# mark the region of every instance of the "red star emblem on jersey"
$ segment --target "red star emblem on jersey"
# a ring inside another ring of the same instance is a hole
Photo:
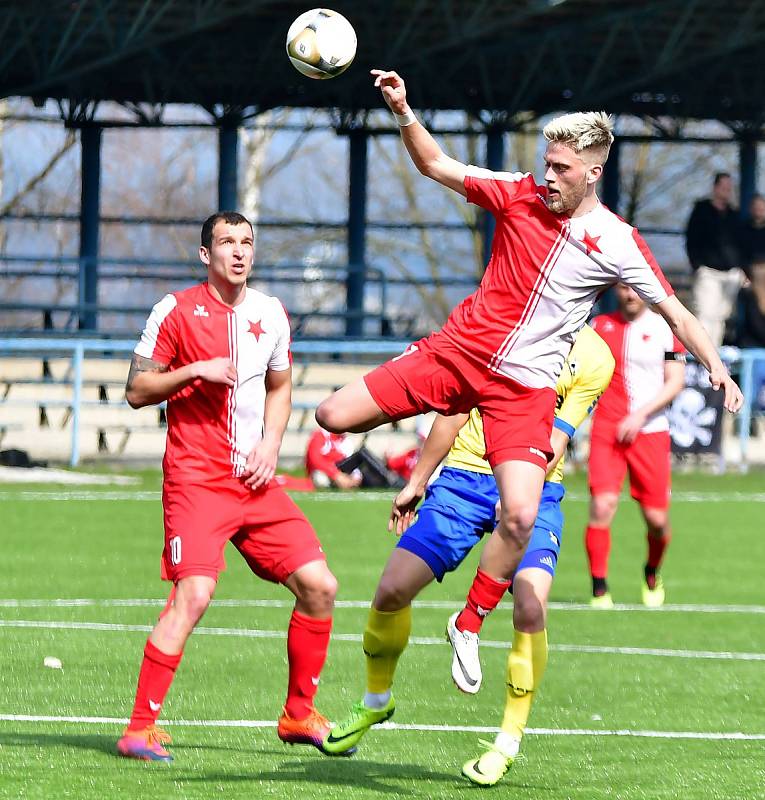
[[[646,342],[650,340],[650,334],[644,333],[642,336],[643,341]]]
[[[249,332],[253,334],[258,342],[260,336],[266,332],[262,327],[261,320],[254,322],[250,321],[249,326]]]
[[[588,255],[592,252],[603,253],[598,246],[598,242],[601,236],[592,236],[585,230],[584,236],[581,242],[585,245],[586,252]]]

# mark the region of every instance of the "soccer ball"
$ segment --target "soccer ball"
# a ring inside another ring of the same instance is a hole
[[[335,77],[345,71],[352,62],[356,52],[357,42],[355,31],[346,18],[340,14],[329,9],[317,8],[301,14],[292,24],[287,32],[286,47],[287,53],[294,67],[303,74],[313,79],[327,79]]]

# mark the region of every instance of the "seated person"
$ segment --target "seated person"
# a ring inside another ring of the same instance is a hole
[[[399,454],[385,453],[385,460],[387,469],[397,474],[405,482],[409,481],[415,466],[419,458],[424,443],[432,426],[432,421],[428,415],[417,415],[415,426],[417,441],[415,446]]]
[[[335,487],[341,489],[350,489],[358,487],[361,483],[362,479],[361,473],[356,469],[348,475],[338,467],[338,463],[349,457],[354,452],[347,435],[331,433],[319,427],[309,439],[306,451],[305,462],[306,471],[315,488],[322,488]]]

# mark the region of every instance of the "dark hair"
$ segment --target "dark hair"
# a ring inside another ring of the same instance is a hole
[[[720,181],[726,178],[730,179],[731,177],[730,173],[726,172],[717,172],[714,177],[713,185],[716,186],[718,185]]]
[[[230,211],[219,211],[208,217],[204,222],[201,229],[201,245],[206,248],[210,249],[212,242],[212,236],[213,230],[217,222],[222,221],[228,224],[233,225],[248,224],[253,231],[251,222],[244,216],[238,212]]]

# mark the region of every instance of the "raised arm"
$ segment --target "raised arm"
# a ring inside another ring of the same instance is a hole
[[[375,78],[375,86],[381,89],[384,100],[396,117],[399,124],[402,140],[414,164],[422,174],[461,194],[466,197],[464,182],[468,166],[445,154],[425,127],[418,122],[407,102],[405,82],[396,72],[374,69],[370,72]]]
[[[737,412],[743,404],[743,396],[737,384],[732,380],[720,358],[714,345],[703,327],[697,319],[673,294],[655,305],[657,310],[667,322],[675,335],[682,343],[710,373],[710,382],[715,390],[722,389],[724,393],[724,406],[728,411]]]
[[[134,354],[131,363],[126,385],[125,393],[128,404],[134,408],[161,403],[196,380],[201,379],[230,386],[234,385],[237,376],[236,369],[230,358],[219,358],[191,363],[170,372],[168,365],[139,355]]]

